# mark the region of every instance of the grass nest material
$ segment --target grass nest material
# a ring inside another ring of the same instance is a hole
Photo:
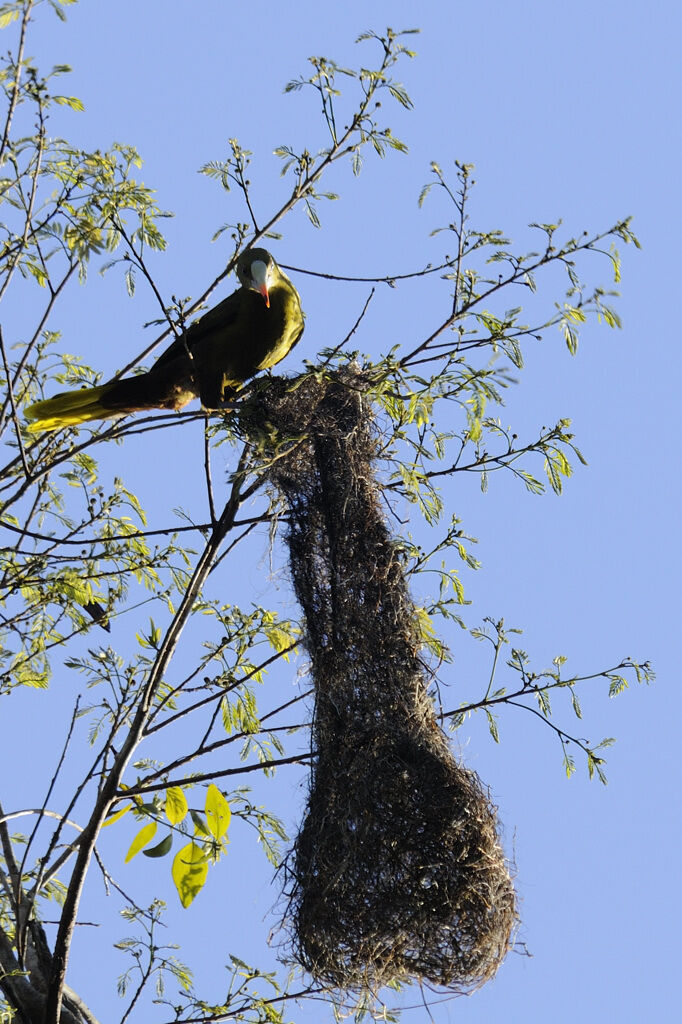
[[[288,542],[294,587],[305,617],[306,640],[316,692],[313,727],[314,758],[305,818],[284,870],[294,958],[319,982],[344,991],[375,990],[391,981],[424,980],[462,992],[478,987],[494,975],[507,952],[516,921],[515,894],[497,832],[496,810],[478,776],[457,761],[436,719],[427,684],[414,606],[406,584],[403,562],[380,509],[380,491],[371,466],[377,455],[377,439],[361,373],[349,370],[286,381],[275,377],[252,401],[243,425],[269,423],[281,443],[269,472],[288,503]]]

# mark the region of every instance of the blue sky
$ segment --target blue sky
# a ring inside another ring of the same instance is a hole
[[[589,324],[573,359],[557,334],[526,350],[527,369],[499,415],[522,433],[569,415],[589,467],[579,467],[562,496],[535,497],[501,478],[483,496],[474,479],[459,480],[447,492],[449,504],[476,538],[483,569],[462,576],[474,617],[495,616],[524,629],[523,645],[540,668],[564,653],[577,673],[602,669],[626,655],[654,662],[658,683],[608,701],[602,685],[583,692],[581,735],[619,740],[608,753],[608,787],[588,781],[583,767],[567,782],[555,737],[529,716],[505,712],[496,746],[483,720],[472,719],[456,735],[457,748],[492,790],[516,864],[522,923],[520,934],[533,958],[511,954],[495,981],[468,999],[432,1005],[435,1021],[569,1024],[582,1016],[617,1021],[672,1020],[677,1009],[678,824],[679,616],[678,349],[676,306],[679,292],[679,4],[575,0],[570,6],[533,0],[417,5],[400,2],[253,4],[82,0],[63,25],[43,12],[27,44],[42,66],[71,63],[68,91],[85,101],[85,113],[62,112],[52,128],[81,146],[104,148],[114,140],[135,144],[144,158],[142,177],[176,218],[166,223],[169,251],[152,264],[163,295],[198,295],[224,263],[226,249],[209,241],[216,226],[242,213],[197,167],[224,156],[229,136],[253,151],[254,194],[261,212],[275,208],[285,192],[273,148],[284,143],[324,144],[313,94],[283,95],[284,83],[306,70],[306,57],[321,53],[347,65],[370,60],[352,42],[363,29],[420,27],[416,58],[395,71],[414,101],[414,111],[391,110],[390,127],[409,145],[409,155],[367,160],[359,180],[339,167],[327,184],[343,198],[322,208],[321,231],[297,211],[283,224],[284,239],[272,248],[281,263],[351,275],[400,273],[440,258],[443,242],[429,234],[448,214],[435,198],[419,211],[416,200],[434,159],[447,171],[455,158],[477,164],[471,219],[482,228],[500,228],[523,247],[529,238],[527,222],[563,219],[568,233],[604,228],[630,213],[643,249],[623,248],[622,332]],[[258,960],[276,893],[249,837],[234,835],[230,853],[190,912],[180,910],[155,861],[118,869],[142,899],[157,893],[169,902],[169,936],[182,929],[184,957],[218,999],[227,952]],[[141,324],[157,315],[154,297],[141,286],[131,302],[116,275],[91,275],[87,287],[73,290],[58,316],[64,350],[82,355],[108,375],[131,358],[147,340]],[[163,524],[194,487],[199,449],[196,434],[173,432],[172,475],[142,438],[107,457]],[[283,368],[292,374],[347,332],[366,300],[367,286],[325,282],[295,276],[308,317],[304,340]],[[447,293],[379,290],[357,344],[374,353],[412,339],[447,306]],[[115,1018],[118,999],[104,984],[99,964],[111,962],[110,944],[124,929],[115,922],[75,944],[70,979],[102,1020]],[[486,662],[453,633],[454,664],[446,671],[453,702],[479,688]],[[264,602],[272,589],[265,538],[250,562],[236,565],[225,585]],[[262,792],[294,828],[302,798],[301,779],[283,773]],[[53,734],[43,708],[61,713],[55,699],[31,692],[3,715],[30,714],[46,744]],[[28,774],[18,784],[17,804],[37,801],[42,777]],[[290,1014],[302,1024],[332,1019],[319,1003]],[[293,609],[279,551],[275,583],[282,606]],[[91,919],[108,909],[94,883],[83,913]],[[408,1020],[427,1019],[418,992],[407,994]],[[114,641],[124,645],[132,623],[114,627]],[[79,680],[66,676],[59,684],[75,695]],[[0,753],[4,773],[13,755],[11,745]],[[294,669],[276,685],[292,688]]]

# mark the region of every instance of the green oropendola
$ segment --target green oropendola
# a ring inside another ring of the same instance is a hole
[[[241,287],[204,315],[173,342],[147,373],[111,381],[100,386],[61,393],[26,408],[31,431],[53,430],[91,420],[111,418],[154,408],[179,410],[197,396],[206,410],[219,409],[249,378],[279,362],[300,339],[304,325],[299,295],[291,281],[280,269],[270,253],[261,248],[252,248],[240,254],[236,270]]]

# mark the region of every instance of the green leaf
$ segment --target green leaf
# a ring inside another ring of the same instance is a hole
[[[172,833],[170,833],[158,844],[152,848],[142,850],[144,855],[151,858],[159,858],[165,856],[170,850],[172,846]]]
[[[203,849],[194,842],[190,842],[177,853],[173,862],[172,875],[182,906],[186,908],[190,906],[194,899],[204,886],[208,871],[208,863]]]
[[[601,766],[605,763],[603,758],[594,756],[592,752],[588,750],[587,753],[588,775],[591,780],[594,776],[595,772],[603,785],[607,785],[607,779],[604,771]]]
[[[499,744],[499,735],[497,723],[495,718],[491,712],[485,708],[488,721],[488,725],[490,733],[495,742]]]
[[[620,317],[614,310],[602,304],[599,316],[602,317],[609,327],[614,328],[622,328],[622,323]]]
[[[46,272],[43,267],[27,259],[21,266],[32,275],[41,287],[45,287],[48,281],[48,277]]]
[[[205,809],[207,825],[210,832],[215,839],[221,839],[225,834],[229,826],[231,818],[231,810],[229,804],[216,785],[210,784],[206,796]]]
[[[203,837],[210,838],[211,836],[202,815],[197,811],[193,809],[190,809],[190,815],[195,828],[195,835],[199,835]]]
[[[482,427],[481,420],[476,416],[471,417],[468,432],[468,439],[473,442],[480,440],[482,432]]]
[[[320,228],[320,222],[319,217],[314,207],[309,200],[306,199],[304,204],[307,216],[311,222],[316,228]]]
[[[565,302],[564,308],[567,315],[570,320],[577,323],[584,323],[587,319],[585,314],[580,308],[573,307],[566,303]]]
[[[404,88],[396,83],[388,85],[389,93],[405,108],[410,110],[413,106],[412,102]]]
[[[578,347],[578,335],[567,319],[562,319],[561,323],[561,327],[568,350],[572,355],[576,354]]]
[[[85,110],[84,105],[80,99],[72,96],[54,95],[51,100],[60,105],[67,105],[72,109],[79,112]]]
[[[615,675],[609,675],[610,684],[608,693],[611,698],[618,695],[628,688],[628,682],[623,676]]]
[[[127,293],[131,297],[135,294],[135,267],[131,265],[127,268],[124,276]]]
[[[296,641],[300,632],[297,628],[287,621],[279,622],[266,619],[263,624],[263,630],[268,641],[273,648],[278,653],[282,653],[292,646]],[[288,652],[285,657],[289,660]]]
[[[179,824],[186,816],[188,809],[187,801],[181,788],[177,787],[170,787],[166,793],[166,799],[165,812],[169,822],[173,825]]]
[[[551,704],[549,695],[546,689],[539,688],[535,692],[536,699],[542,714],[546,717],[551,717]]]
[[[137,855],[153,838],[157,830],[157,822],[151,821],[142,828],[133,841],[123,862],[127,863]]]
[[[573,757],[565,750],[564,755],[563,762],[567,777],[569,780],[576,770],[575,761]]]

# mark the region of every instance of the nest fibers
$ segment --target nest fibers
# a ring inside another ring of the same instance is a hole
[[[316,695],[313,728],[314,761],[305,819],[284,869],[294,957],[317,981],[344,991],[374,990],[394,980],[422,979],[463,993],[493,977],[508,950],[516,918],[514,891],[498,837],[495,809],[476,774],[457,762],[437,721],[427,687],[414,608],[406,586],[403,565],[379,507],[380,490],[371,468],[378,451],[361,374],[345,371],[322,378],[310,375],[292,382],[273,378],[251,405],[252,424],[272,423],[279,438],[297,436],[278,449],[270,474],[288,502],[290,564],[296,593],[303,610]],[[247,411],[242,425],[253,436]]]

